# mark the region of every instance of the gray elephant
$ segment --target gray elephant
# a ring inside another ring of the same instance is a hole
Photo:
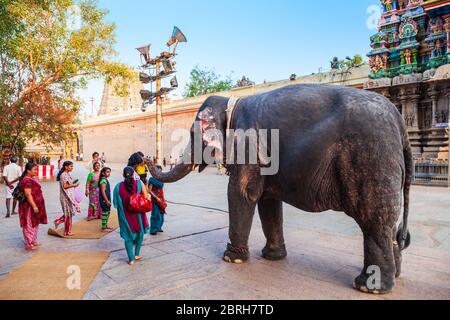
[[[214,96],[207,99],[202,105],[196,118],[201,127],[203,149],[212,141],[206,134],[207,128],[214,128],[226,135],[227,129],[279,129],[279,141],[278,150],[267,150],[279,153],[279,171],[272,175],[262,175],[261,171],[266,164],[243,164],[225,163],[230,177],[228,189],[229,219],[229,235],[230,241],[224,254],[224,260],[233,263],[241,263],[249,259],[248,241],[253,217],[257,205],[267,243],[262,252],[264,259],[279,260],[287,256],[283,232],[282,202],[287,203],[306,212],[321,212],[332,210],[345,213],[356,220],[364,235],[364,268],[354,282],[355,289],[370,293],[388,293],[392,290],[401,271],[401,251],[409,246],[410,236],[407,226],[410,187],[412,180],[412,154],[404,122],[396,107],[387,99],[377,93],[345,87],[312,85],[294,85],[240,99],[231,110],[228,98]],[[165,174],[152,165],[150,171],[156,179],[169,183],[178,181],[187,175],[197,166],[201,173],[207,163],[193,164],[194,147],[187,147],[190,160],[181,163]],[[377,267],[381,275],[378,287],[373,285],[371,274]],[[397,223],[403,212],[403,221],[397,229]],[[191,130],[191,139],[195,139],[193,126]],[[404,202],[404,209],[402,213],[402,198]],[[231,143],[236,143],[234,135]],[[225,146],[215,146],[223,150]]]

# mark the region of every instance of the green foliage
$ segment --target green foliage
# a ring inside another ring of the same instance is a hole
[[[105,78],[109,80],[116,77],[123,80],[117,90],[120,95],[127,95],[126,83],[134,74],[127,66],[111,61],[116,54],[113,48],[115,42],[114,32],[115,28],[114,24],[104,22],[107,12],[98,8],[95,0],[0,0],[0,143],[4,145],[21,140],[26,141],[34,138],[44,144],[58,143],[65,139],[77,123],[77,117],[80,106],[80,101],[76,94],[77,90],[85,87],[90,79]],[[73,24],[74,12],[79,14],[79,25]]]
[[[197,65],[191,72],[190,77],[190,82],[186,86],[186,90],[183,97],[193,97],[202,95],[212,93],[230,90],[233,86],[230,77],[223,79],[212,70],[202,69]]]
[[[360,66],[366,64],[366,63],[361,55],[357,54],[352,58],[348,56],[345,59],[341,60],[337,57],[334,57],[332,61],[330,62],[331,64],[331,68],[335,70],[342,70]]]

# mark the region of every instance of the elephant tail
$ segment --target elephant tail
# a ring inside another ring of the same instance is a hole
[[[407,137],[405,145],[403,152],[404,152],[405,168],[405,178],[403,190],[404,201],[404,205],[403,220],[399,227],[396,237],[400,250],[403,250],[409,247],[411,240],[411,236],[408,229],[409,204],[410,198],[410,189],[412,184],[413,174],[413,165],[414,167],[412,151]]]

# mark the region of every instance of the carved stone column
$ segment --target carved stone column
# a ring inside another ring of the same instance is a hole
[[[450,130],[450,92],[449,92],[445,95],[447,96],[447,100],[448,106],[447,105],[448,112],[447,117],[448,127]],[[449,89],[450,88],[447,88],[447,92]]]
[[[401,86],[399,90],[399,100],[402,106],[403,114],[404,119],[407,126],[408,134],[412,149],[414,157],[422,157],[422,149],[420,132],[419,127],[419,102],[421,98],[420,93],[420,88],[416,85],[412,86]]]
[[[434,128],[436,124],[436,113],[438,104],[438,100],[440,92],[438,89],[436,84],[432,84],[428,90],[428,94],[431,99],[432,103],[432,121],[431,125],[433,129]]]
[[[419,111],[419,102],[421,97],[418,93],[418,88],[414,87],[407,89],[406,87],[402,87],[399,91],[399,100],[402,106],[403,114],[407,127],[412,130],[419,131],[419,123],[418,119]]]

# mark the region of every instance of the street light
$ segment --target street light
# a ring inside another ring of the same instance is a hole
[[[141,109],[144,113],[155,98],[156,102],[156,163],[161,163],[162,137],[162,97],[172,91],[178,88],[178,82],[175,76],[170,81],[170,87],[161,87],[161,80],[175,73],[176,73],[175,64],[173,59],[176,55],[176,49],[179,42],[187,42],[186,38],[179,28],[175,26],[170,39],[167,43],[169,50],[172,45],[174,45],[172,52],[162,51],[159,56],[152,59],[150,56],[150,45],[147,45],[137,48],[145,62],[142,67],[145,68],[153,69],[155,75],[153,75],[141,72],[139,76],[140,81],[145,84],[156,82],[156,93],[148,90],[141,90],[140,94],[143,101]],[[161,72],[161,64],[164,70]]]

